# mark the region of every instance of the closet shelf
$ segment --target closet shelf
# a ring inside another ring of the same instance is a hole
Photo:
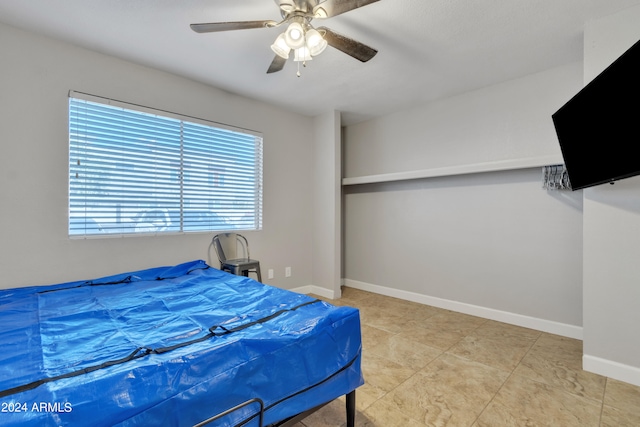
[[[428,178],[500,171],[539,167],[563,163],[562,155],[553,155],[522,159],[514,159],[497,161],[446,167],[418,170],[362,176],[356,177],[342,178],[342,186],[377,183]]]

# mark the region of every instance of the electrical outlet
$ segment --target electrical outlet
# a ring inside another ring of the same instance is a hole
[[[273,279],[274,277],[274,271],[273,269],[269,269],[268,272],[268,279]]]
[[[285,270],[285,277],[291,277],[292,273],[291,271],[291,267],[286,267]]]

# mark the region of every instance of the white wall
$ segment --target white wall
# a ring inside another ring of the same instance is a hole
[[[640,299],[640,197],[640,178],[636,177],[620,181],[613,185],[601,185],[584,190],[584,349],[583,365],[585,369],[634,384],[640,385],[640,312],[638,306]],[[588,23],[585,29],[585,83],[590,81],[640,38],[640,5],[618,14]]]
[[[311,285],[312,279],[312,232],[308,221],[312,216],[313,120],[182,78],[18,30],[0,24],[0,56],[2,63],[0,74],[0,200],[2,207],[0,214],[0,288],[88,279],[130,270],[160,265],[168,265],[194,259],[215,259],[215,254],[207,252],[212,234],[199,234],[147,237],[71,240],[67,237],[68,193],[68,90],[76,90],[264,132],[264,231],[247,233],[253,256],[261,260],[264,278],[269,267],[275,269],[275,278],[266,282],[286,288]],[[284,266],[292,266],[292,278],[284,279]]]
[[[350,186],[344,187],[344,266],[345,284],[578,338],[582,331],[582,192],[548,192],[541,187],[541,168],[528,169]],[[562,160],[550,115],[583,85],[581,63],[565,66],[349,127],[345,131],[344,176],[351,177],[500,161],[555,157]]]

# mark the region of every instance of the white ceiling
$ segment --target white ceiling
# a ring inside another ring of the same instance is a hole
[[[341,111],[344,125],[408,108],[414,105],[457,94],[583,59],[583,23],[640,4],[635,0],[383,0],[329,19],[312,21],[380,50],[377,56],[367,63],[362,63],[330,47],[301,70],[302,77],[296,77],[297,64],[289,60],[283,71],[267,75],[266,71],[274,56],[269,47],[283,28],[270,28],[200,34],[191,31],[189,23],[281,19],[278,7],[273,0],[0,0],[0,22],[46,35],[97,51],[190,78],[228,91],[283,107],[307,115],[317,115],[332,110]]]

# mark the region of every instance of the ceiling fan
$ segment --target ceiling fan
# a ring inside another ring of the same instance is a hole
[[[266,73],[274,73],[282,70],[292,50],[294,54],[294,61],[304,62],[321,53],[329,45],[362,62],[367,62],[377,54],[377,50],[350,38],[337,33],[324,26],[315,28],[310,24],[313,19],[326,19],[374,3],[380,0],[274,0],[280,9],[282,19],[280,22],[269,20],[204,23],[190,24],[191,29],[198,33],[203,33],[260,28],[270,28],[287,25],[286,29],[271,46],[276,55]]]

